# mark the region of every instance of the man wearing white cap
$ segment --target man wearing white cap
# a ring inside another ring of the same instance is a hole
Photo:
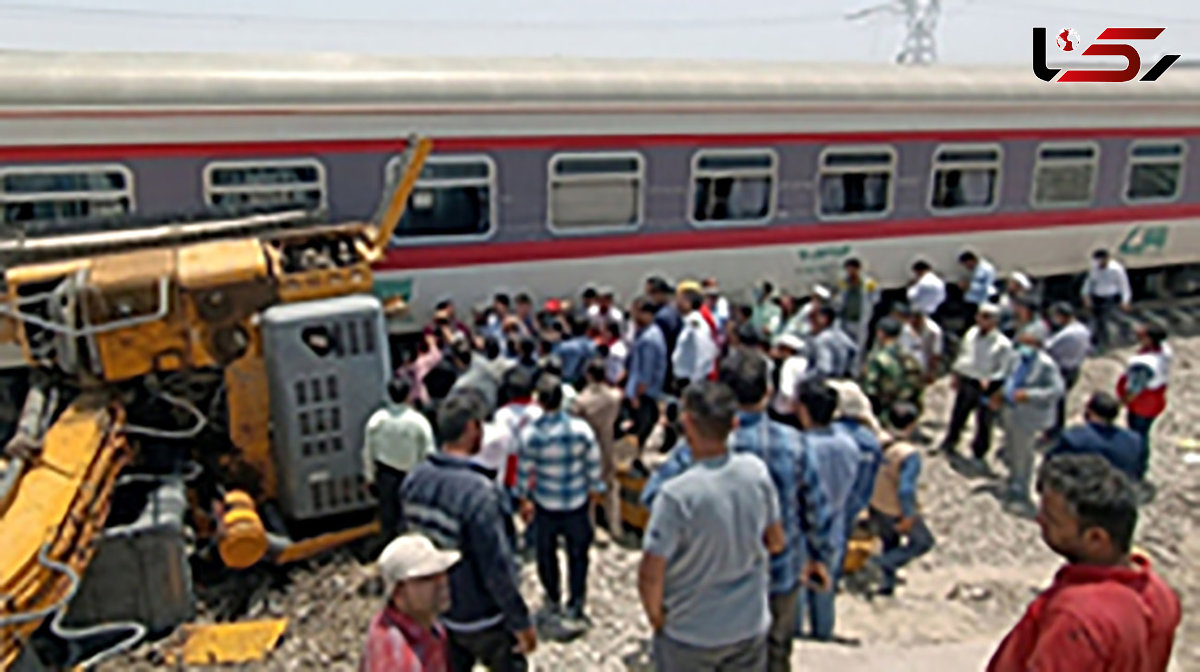
[[[408,534],[394,539],[384,550],[378,560],[388,602],[372,619],[360,668],[361,672],[445,672],[449,669],[446,631],[436,619],[450,607],[450,592],[447,571],[461,559],[459,552],[438,550],[429,539],[419,534]]]
[[[987,303],[980,307],[976,317],[976,324],[967,331],[961,343],[951,379],[951,384],[956,393],[949,426],[940,450],[954,455],[962,431],[969,416],[974,413],[976,422],[975,435],[972,443],[973,455],[980,464],[990,450],[994,412],[987,402],[1002,388],[1013,348],[1011,341],[998,330],[999,307],[993,303]]]

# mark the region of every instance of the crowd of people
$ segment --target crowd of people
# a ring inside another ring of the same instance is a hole
[[[861,573],[870,591],[890,596],[903,567],[936,546],[917,501],[922,460],[940,455],[987,473],[994,425],[1000,424],[1009,509],[1038,519],[1048,545],[1071,563],[1039,601],[1062,601],[1062,610],[1033,609],[991,662],[995,672],[1031,669],[1160,670],[1166,667],[1061,666],[1062,658],[1168,660],[1179,602],[1129,545],[1149,461],[1151,424],[1165,408],[1171,353],[1164,331],[1154,323],[1137,327],[1139,346],[1113,394],[1098,393],[1088,401],[1084,424],[1066,428],[1065,398],[1088,355],[1108,348],[1113,309],[1130,307],[1129,280],[1104,249],[1095,253],[1080,299],[1092,320],[1085,326],[1069,302],[1044,307],[1028,277],[1014,272],[1001,284],[994,266],[974,250],[962,252],[959,312],[970,326],[962,333],[948,333],[946,283],[927,261],[917,261],[904,301],[883,304],[878,287],[857,259],[846,260],[839,282],[798,299],[762,281],[748,303],[733,303],[713,278],[672,283],[661,276],[646,279],[643,294],[622,305],[609,288],[584,288],[579,301],[499,295],[467,325],[446,300],[388,388],[389,403],[368,421],[364,451],[367,478],[379,498],[385,549],[380,558],[389,602],[371,624],[363,664],[365,670],[522,670],[542,631],[577,636],[589,627],[586,592],[590,546],[623,537],[617,451],[623,441],[646,480],[639,498],[649,511],[637,588],[653,632],[653,656],[657,670],[788,670],[795,638],[835,639],[837,597],[849,538],[866,530],[882,545]],[[919,430],[924,390],[947,370],[956,395],[945,438],[936,445]],[[544,605],[532,614],[518,587],[519,562],[534,557]],[[1138,599],[1141,611],[1101,617],[1085,605]],[[971,417],[975,426],[969,456],[959,456],[958,444]],[[564,601],[558,552],[565,548],[567,587]],[[1129,622],[1149,613],[1136,634]]]

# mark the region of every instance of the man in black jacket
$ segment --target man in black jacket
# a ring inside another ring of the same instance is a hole
[[[449,573],[452,605],[442,621],[448,633],[451,670],[471,670],[477,661],[495,672],[523,672],[529,668],[525,656],[536,648],[537,639],[526,604],[519,592],[518,572],[511,545],[514,534],[510,507],[494,476],[470,459],[481,449],[482,423],[487,413],[475,395],[455,393],[442,402],[437,419],[443,448],[410,473],[403,486],[404,513],[409,528],[427,535],[440,549],[460,551],[462,559]]]

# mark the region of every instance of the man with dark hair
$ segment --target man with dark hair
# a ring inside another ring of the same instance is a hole
[[[928,317],[932,317],[936,313],[946,297],[945,283],[932,269],[931,263],[921,258],[912,264],[913,279],[907,291],[907,301],[914,311],[923,313]]]
[[[1057,302],[1050,307],[1049,315],[1053,331],[1046,343],[1046,350],[1057,365],[1064,382],[1065,390],[1056,410],[1056,420],[1048,435],[1053,439],[1061,433],[1065,422],[1067,397],[1078,381],[1081,369],[1090,350],[1091,334],[1087,327],[1077,320],[1072,306],[1065,302]]]
[[[482,395],[487,405],[487,411],[489,415],[495,410],[499,398],[500,376],[487,362],[484,358],[474,353],[468,340],[456,339],[450,347],[450,359],[454,362],[458,375],[450,390],[451,394],[472,388]]]
[[[862,261],[855,256],[843,261],[843,275],[837,286],[837,293],[834,303],[841,326],[854,343],[859,357],[865,357],[870,335],[870,326],[875,307],[880,297],[878,282],[874,278],[864,275]]]
[[[1144,461],[1140,468],[1142,478],[1148,472],[1151,445],[1150,432],[1155,419],[1165,411],[1167,404],[1167,394],[1173,353],[1167,341],[1167,334],[1163,328],[1154,324],[1138,325],[1136,331],[1139,347],[1137,354],[1130,359],[1126,369],[1119,379],[1116,391],[1126,408],[1128,427],[1140,437],[1144,446],[1143,457]]]
[[[526,335],[532,336],[538,332],[532,299],[529,294],[523,292],[516,295],[515,300],[515,315],[524,327]]]
[[[990,449],[995,412],[988,402],[1003,386],[1013,348],[1011,341],[998,330],[999,306],[989,303],[981,307],[976,316],[976,325],[968,329],[961,343],[958,355],[952,369],[951,387],[956,393],[949,424],[940,449],[948,454],[955,454],[961,434],[969,417],[975,414],[975,433],[972,443],[973,455],[980,465]]]
[[[892,428],[892,439],[884,448],[881,467],[875,480],[869,506],[871,524],[882,543],[883,554],[871,557],[870,563],[879,569],[882,579],[879,589],[881,595],[893,595],[898,571],[933,548],[935,539],[921,516],[917,501],[918,481],[921,469],[921,455],[911,438],[919,417],[919,410],[913,403],[897,402],[888,412]]]
[[[835,327],[836,313],[832,307],[826,305],[820,307],[811,314],[811,347],[810,370],[811,374],[829,378],[840,378],[849,376],[855,357],[855,345],[843,331]]]
[[[634,343],[630,355],[625,388],[625,396],[631,408],[634,420],[634,433],[637,437],[639,447],[643,446],[658,420],[658,404],[663,395],[669,360],[669,351],[662,331],[655,321],[655,310],[653,302],[648,297],[638,297],[633,303],[633,316],[637,329]]]
[[[874,412],[884,418],[896,402],[905,401],[919,406],[923,389],[924,372],[919,362],[910,354],[900,348],[898,341],[902,333],[902,324],[887,316],[879,321],[875,346],[867,359],[862,389],[870,400]]]
[[[688,384],[710,378],[714,371],[719,353],[718,347],[711,328],[700,313],[704,297],[698,292],[689,289],[682,292],[677,298],[678,309],[682,317],[683,327],[672,354],[672,370],[676,380],[676,389],[680,390]]]
[[[1116,426],[1115,422],[1120,413],[1120,403],[1114,396],[1103,392],[1096,392],[1086,406],[1084,424],[1068,429],[1062,436],[1055,447],[1048,453],[1047,457],[1065,454],[1093,454],[1102,456],[1115,468],[1121,471],[1134,481],[1140,481],[1144,475],[1141,470],[1145,460],[1143,456],[1145,448],[1140,438],[1130,430]]]
[[[1064,455],[1045,461],[1037,478],[1042,501],[1037,519],[1045,544],[1068,561],[1055,577],[1052,585],[1033,601],[1022,619],[1000,645],[988,666],[988,672],[1025,672],[1029,670],[1163,671],[1168,668],[1176,630],[1182,617],[1179,597],[1152,569],[1148,557],[1130,550],[1138,516],[1136,492],[1127,478],[1097,455]]]
[[[704,380],[683,390],[681,421],[695,465],[664,484],[651,507],[637,583],[644,610],[654,631],[653,654],[656,670],[669,672],[735,670],[761,670],[767,668],[767,637],[770,626],[768,556],[783,552],[787,546],[777,492],[764,461],[748,454],[730,454],[727,443],[736,421],[737,400],[728,385]]]
[[[536,520],[535,531],[538,575],[546,595],[542,618],[555,618],[561,614],[561,585],[557,550],[559,537],[565,537],[569,579],[569,593],[566,616],[583,626],[589,550],[593,537],[591,504],[603,493],[600,450],[594,433],[586,421],[568,414],[563,406],[562,382],[552,375],[542,375],[537,384],[537,400],[543,411],[542,416],[529,423],[521,433],[519,444],[517,491],[521,498],[520,513],[527,524]]]
[[[400,490],[406,474],[436,451],[432,428],[428,420],[408,403],[411,392],[411,381],[406,375],[399,375],[390,380],[387,386],[389,401],[368,418],[364,434],[363,457],[364,481],[374,489],[379,502],[381,533],[385,545],[402,532],[403,516]]]
[[[568,335],[554,346],[553,352],[561,358],[563,363],[562,377],[564,382],[569,385],[575,386],[583,382],[585,366],[596,353],[596,345],[593,339],[590,324],[585,315],[573,312],[565,317],[570,331]]]
[[[768,671],[789,670],[794,636],[797,598],[801,582],[820,589],[829,588],[830,576],[836,569],[827,565],[833,553],[830,543],[833,521],[819,477],[816,455],[802,440],[799,432],[790,426],[769,419],[765,410],[771,392],[766,361],[752,353],[737,351],[726,357],[720,366],[720,380],[732,389],[738,404],[737,424],[728,441],[732,453],[754,455],[766,464],[775,487],[787,540],[784,552],[771,556],[770,607],[772,624],[768,636]],[[642,503],[650,507],[665,483],[685,472],[694,462],[689,445],[683,444],[676,447],[643,489]]]
[[[523,671],[528,669],[525,655],[536,649],[537,639],[527,607],[519,592],[518,572],[510,542],[514,533],[509,507],[491,472],[472,461],[481,448],[485,410],[474,394],[453,394],[440,405],[437,420],[443,448],[411,472],[403,484],[404,515],[410,528],[425,535],[441,549],[461,551],[463,559],[450,570],[451,608],[442,619],[449,635],[451,670],[470,670],[478,661],[492,671]]]
[[[527,424],[541,415],[541,407],[533,402],[534,375],[524,367],[516,367],[506,372],[502,386],[506,403],[495,411],[492,421],[485,426],[485,436],[480,462],[496,470],[498,480],[510,490],[515,489],[517,476],[517,444],[520,433]]]
[[[958,262],[967,271],[967,276],[961,281],[962,296],[965,307],[964,317],[968,325],[974,321],[975,314],[980,306],[994,298],[996,273],[993,265],[986,259],[981,258],[972,250],[965,250],[958,256]]]
[[[1132,298],[1131,286],[1125,268],[1118,262],[1110,258],[1108,250],[1098,249],[1092,254],[1093,264],[1089,270],[1081,290],[1081,297],[1085,307],[1091,310],[1093,321],[1092,330],[1098,354],[1105,352],[1109,343],[1109,325],[1114,309],[1118,307],[1125,311],[1129,311]]]
[[[571,410],[590,426],[598,442],[601,456],[601,476],[606,494],[604,507],[610,533],[615,538],[622,536],[619,482],[616,478],[615,429],[621,407],[622,395],[620,389],[606,383],[606,363],[604,359],[596,358],[589,362],[585,371],[586,385],[576,398]],[[606,545],[601,535],[596,535],[600,546]]]
[[[832,427],[839,403],[838,393],[820,379],[812,379],[802,384],[798,392],[798,418],[803,429],[803,440],[815,455],[819,481],[828,502],[832,523],[830,544],[833,554],[828,563],[829,568],[838,568],[842,564],[847,542],[848,531],[846,522],[848,509],[862,460],[860,449],[850,435]],[[834,572],[832,585],[826,590],[802,589],[797,605],[796,634],[801,636],[808,621],[812,638],[829,642],[833,637],[836,618],[835,604],[837,579]]]

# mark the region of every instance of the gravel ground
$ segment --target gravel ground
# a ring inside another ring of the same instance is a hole
[[[796,653],[797,668],[852,670],[907,650],[932,663],[926,669],[964,669],[954,661],[977,654],[982,661],[1040,588],[1048,583],[1060,560],[1043,546],[1035,523],[1006,513],[992,494],[993,477],[960,475],[942,458],[927,459],[920,497],[938,544],[934,551],[908,569],[906,583],[895,598],[868,601],[853,594],[839,597],[839,635],[850,642],[838,646],[803,644]],[[1200,617],[1189,606],[1200,597],[1200,574],[1193,562],[1200,554],[1200,465],[1186,465],[1179,439],[1200,437],[1195,427],[1200,419],[1200,338],[1174,339],[1176,352],[1169,409],[1156,425],[1151,479],[1158,494],[1142,512],[1137,541],[1184,600],[1185,620],[1176,640],[1174,670],[1200,670]],[[292,569],[286,579],[255,601],[249,616],[288,616],[292,622],[280,645],[264,662],[243,668],[251,670],[356,670],[365,625],[380,603],[379,586],[368,566],[344,551],[327,559]],[[636,592],[637,551],[615,545],[593,549],[589,586],[589,607],[594,626],[586,636],[567,644],[544,641],[533,659],[537,669],[588,670],[649,669],[646,624]],[[1095,389],[1111,390],[1127,351],[1089,362],[1070,402],[1077,417],[1086,397]],[[159,668],[170,640],[137,650],[104,666],[112,670]],[[944,381],[929,390],[926,431],[939,439],[952,396]],[[524,567],[523,590],[535,609],[541,594],[531,562]]]

